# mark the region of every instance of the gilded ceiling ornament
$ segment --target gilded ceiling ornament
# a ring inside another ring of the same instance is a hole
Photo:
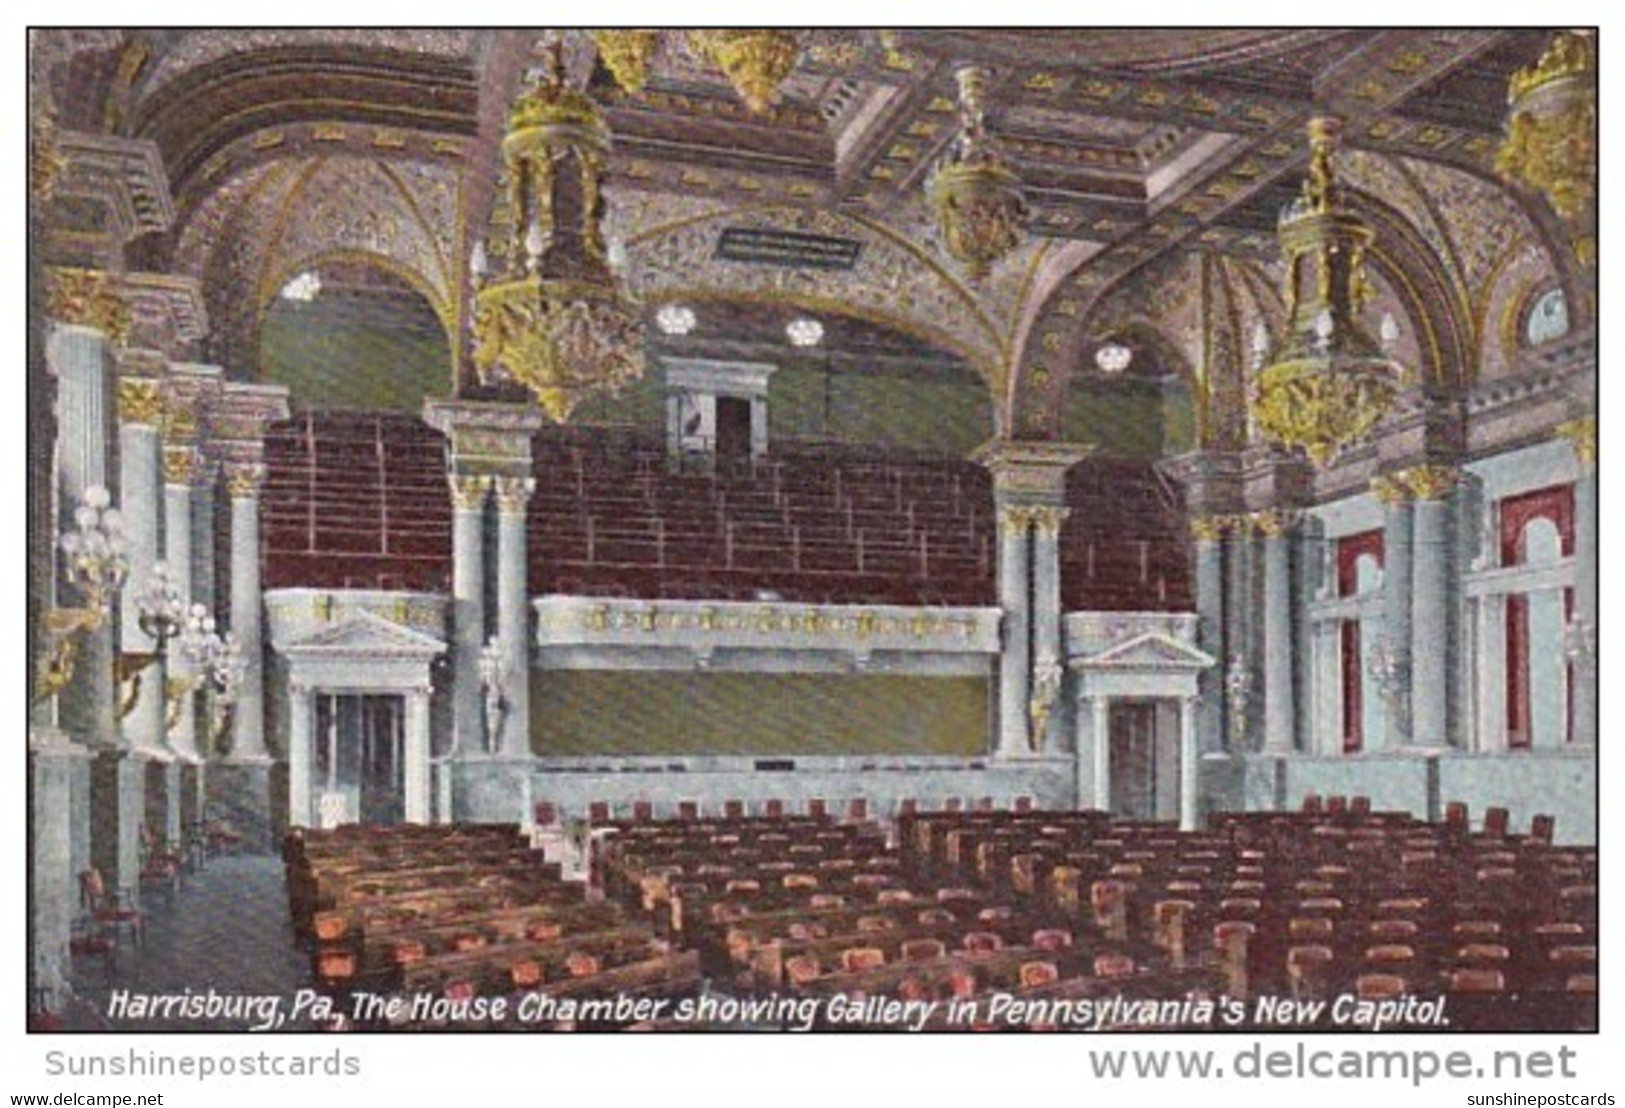
[[[600,59],[622,90],[630,94],[638,94],[647,82],[649,62],[657,46],[657,34],[652,30],[596,30],[591,33]]]
[[[1596,421],[1595,417],[1586,417],[1560,424],[1556,429],[1558,435],[1571,444],[1577,459],[1582,467],[1589,469],[1595,466],[1597,454]]]
[[[982,96],[987,74],[977,66],[959,69],[961,131],[952,153],[935,168],[925,189],[945,249],[964,266],[973,281],[985,280],[993,264],[1017,248],[1028,213],[1018,177],[986,132]]]
[[[1496,157],[1497,173],[1546,196],[1559,216],[1573,222],[1590,214],[1595,200],[1597,166],[1596,73],[1595,45],[1589,33],[1558,31],[1536,64],[1516,72],[1509,83],[1506,134]]]
[[[745,104],[753,113],[762,114],[779,101],[779,87],[792,71],[800,51],[800,44],[793,32],[779,29],[720,29],[689,31],[689,43],[695,54],[715,65],[726,75]]]
[[[155,378],[121,377],[117,384],[117,414],[120,423],[147,425],[154,427],[161,427],[165,412],[164,397],[161,382]]]
[[[54,117],[49,111],[39,110],[32,114],[30,144],[30,188],[35,199],[46,202],[53,197],[57,181],[67,165],[67,158],[62,155],[58,139],[58,130]]]
[[[1311,158],[1300,196],[1282,213],[1278,233],[1286,263],[1288,324],[1271,351],[1267,333],[1254,353],[1259,365],[1254,381],[1252,412],[1255,426],[1265,438],[1303,450],[1316,465],[1325,465],[1343,447],[1364,438],[1384,415],[1403,384],[1402,371],[1362,327],[1357,316],[1371,293],[1364,272],[1364,256],[1374,237],[1368,226],[1344,205],[1332,158],[1342,130],[1341,120],[1318,116],[1309,123]],[[1385,323],[1385,344],[1392,341]]]
[[[473,325],[475,366],[485,384],[509,381],[524,386],[553,420],[564,423],[582,400],[597,393],[613,393],[644,374],[642,321],[627,302],[609,265],[603,229],[603,175],[610,134],[595,102],[565,83],[560,43],[554,42],[551,70],[514,103],[503,142],[512,225],[500,272],[486,281],[487,253],[479,248],[472,266],[477,287]]]
[[[105,271],[88,269],[54,268],[49,271],[48,314],[61,323],[88,327],[100,331],[115,345],[122,345],[128,337],[130,326],[130,309],[116,288],[116,279]]]
[[[1403,471],[1397,476],[1402,478],[1417,500],[1432,501],[1443,499],[1456,486],[1461,472],[1456,466],[1433,464],[1417,466]]]

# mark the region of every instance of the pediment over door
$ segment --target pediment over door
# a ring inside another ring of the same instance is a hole
[[[1216,663],[1213,657],[1185,642],[1154,632],[1147,632],[1117,644],[1099,653],[1072,660],[1072,667],[1082,669],[1124,669],[1178,671],[1193,671],[1208,668]]]
[[[342,656],[376,660],[427,661],[445,652],[446,644],[437,638],[389,621],[365,611],[360,611],[341,622],[283,647],[281,652],[291,659],[329,659]]]

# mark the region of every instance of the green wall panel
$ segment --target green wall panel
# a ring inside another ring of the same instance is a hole
[[[347,298],[318,298],[310,304],[275,301],[266,315],[261,334],[260,372],[264,382],[288,386],[296,407],[388,409],[420,413],[425,397],[445,397],[451,390],[450,347],[428,304],[360,302]]]
[[[916,754],[975,755],[986,751],[988,728],[988,680],[981,677],[915,677],[892,675],[570,671],[531,671],[531,730],[533,751],[543,755],[793,755]]]

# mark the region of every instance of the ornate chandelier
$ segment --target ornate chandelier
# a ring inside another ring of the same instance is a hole
[[[927,183],[927,197],[934,214],[944,246],[955,259],[964,264],[972,280],[984,280],[993,264],[1017,247],[1027,211],[1019,179],[986,132],[982,97],[986,72],[977,66],[958,70],[961,130],[953,152],[937,166]]]
[[[1576,252],[1588,265],[1595,257],[1587,226],[1595,202],[1597,168],[1595,43],[1586,33],[1559,31],[1535,65],[1515,72],[1509,83],[1506,135],[1496,157],[1496,171],[1506,178],[1545,195],[1558,215],[1578,231]]]
[[[599,58],[622,90],[634,95],[641,91],[647,80],[649,64],[657,45],[657,33],[652,30],[596,30],[591,33]]]
[[[510,112],[503,145],[513,225],[500,273],[490,274],[485,249],[476,246],[471,266],[475,283],[474,362],[482,383],[512,381],[527,387],[550,417],[563,423],[588,395],[617,391],[645,370],[641,322],[624,298],[609,264],[602,227],[604,163],[610,145],[608,129],[595,102],[565,83],[561,43],[554,40],[549,71],[517,100]]]
[[[1287,326],[1271,359],[1267,331],[1254,349],[1258,364],[1252,400],[1254,425],[1266,437],[1287,446],[1301,448],[1316,465],[1325,465],[1340,448],[1363,438],[1384,415],[1403,383],[1404,372],[1361,327],[1357,317],[1371,294],[1364,272],[1364,254],[1374,236],[1364,222],[1344,205],[1331,160],[1341,132],[1341,120],[1321,116],[1309,122],[1311,159],[1301,194],[1281,215],[1278,232],[1286,263]],[[1382,331],[1385,344],[1397,338],[1397,325],[1385,318]]]
[[[794,32],[776,29],[719,29],[688,32],[688,42],[694,54],[716,66],[726,75],[745,104],[754,113],[760,114],[779,101],[779,87],[792,71],[800,52],[800,44]]]

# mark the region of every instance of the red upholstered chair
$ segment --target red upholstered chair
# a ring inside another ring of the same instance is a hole
[[[1093,972],[1096,977],[1110,978],[1130,976],[1136,971],[1136,964],[1129,955],[1118,953],[1103,953],[1095,957],[1093,964]]]
[[[1297,917],[1288,921],[1288,937],[1295,942],[1330,941],[1335,929],[1334,920],[1322,917]]]
[[[635,800],[632,805],[632,817],[634,821],[641,823],[651,822],[654,818],[654,808],[652,802],[645,800]]]
[[[946,952],[945,944],[940,939],[930,938],[918,938],[903,942],[900,947],[901,957],[907,961],[925,961],[943,957]]]
[[[1352,815],[1359,816],[1369,816],[1372,811],[1372,802],[1368,796],[1358,795],[1350,798],[1349,810]]]
[[[898,923],[889,916],[877,915],[865,915],[857,918],[854,925],[857,932],[862,933],[879,933],[896,929]]]
[[[788,924],[787,933],[791,939],[801,941],[810,941],[828,936],[828,929],[821,923],[802,921],[796,921]]]
[[[588,822],[596,826],[609,823],[612,818],[611,806],[608,802],[600,801],[589,802],[588,811]]]
[[[1301,806],[1301,811],[1305,813],[1319,813],[1323,811],[1323,801],[1319,794],[1311,793],[1304,796]]]
[[[1355,993],[1358,998],[1364,1000],[1379,1000],[1396,998],[1408,992],[1408,982],[1403,976],[1387,973],[1369,973],[1358,976],[1355,983]]]
[[[1326,986],[1326,978],[1334,955],[1332,949],[1319,945],[1290,947],[1287,957],[1287,972],[1293,997],[1303,999],[1321,996]]]
[[[770,819],[781,819],[784,815],[784,802],[780,799],[769,799],[763,802],[762,811],[763,815]]]
[[[734,799],[724,800],[723,809],[723,817],[728,820],[738,820],[745,817],[745,805],[742,800]]]
[[[916,798],[906,797],[898,799],[896,815],[900,818],[912,818],[918,814],[918,802]]]
[[[995,809],[994,798],[987,796],[976,799],[974,810],[978,812],[990,812]]]
[[[172,891],[178,887],[181,872],[185,864],[183,853],[159,839],[145,823],[139,829],[141,858],[140,863],[140,882],[166,885]]]
[[[974,931],[965,934],[961,941],[962,948],[969,953],[989,953],[1002,949],[1004,945],[1002,938],[998,934],[990,932]]]
[[[806,803],[806,815],[813,820],[822,821],[828,819],[828,811],[827,802],[821,798],[809,798]]]
[[[1071,931],[1058,928],[1047,928],[1034,931],[1031,944],[1034,948],[1048,952],[1057,952],[1070,948],[1073,944],[1073,935]]]
[[[678,819],[687,822],[693,822],[698,820],[700,812],[700,806],[697,801],[689,800],[678,801],[677,810]]]
[[[914,894],[911,890],[900,888],[883,888],[876,894],[876,902],[880,904],[891,904],[906,903],[914,900]]]
[[[964,798],[957,796],[949,796],[943,802],[942,811],[946,813],[957,813],[962,811],[964,807]]]
[[[1458,832],[1466,832],[1469,828],[1469,809],[1465,802],[1453,801],[1446,804],[1444,824],[1447,829]]]
[[[809,907],[816,910],[838,908],[843,907],[846,903],[847,899],[844,895],[825,892],[811,894],[808,901]]]
[[[1331,795],[1326,798],[1325,810],[1328,815],[1340,815],[1346,813],[1348,809],[1348,803],[1347,798],[1341,795]]]
[[[793,985],[802,985],[820,976],[822,971],[819,961],[815,957],[803,954],[794,956],[786,960],[784,967],[785,978]]]
[[[977,988],[977,979],[974,972],[968,968],[960,967],[951,971],[948,976],[949,994],[956,999],[967,999],[975,995]]]
[[[559,821],[557,805],[549,801],[538,801],[534,806],[533,818],[536,825],[544,827],[552,827],[557,825]]]
[[[546,942],[554,940],[560,937],[562,933],[562,925],[552,921],[538,921],[531,924],[526,931],[527,939],[534,942]]]
[[[1039,988],[1053,984],[1059,980],[1059,969],[1053,962],[1043,961],[1024,962],[1019,968],[1019,986],[1024,989]]]
[[[1555,819],[1552,815],[1538,814],[1531,821],[1530,839],[1535,842],[1549,845],[1553,842],[1555,830]]]
[[[1453,993],[1480,994],[1492,994],[1504,992],[1505,987],[1505,979],[1501,969],[1478,967],[1466,967],[1450,970],[1447,977],[1447,991]]]
[[[850,798],[847,805],[847,818],[854,822],[862,822],[868,820],[868,802],[865,797]]]
[[[1020,813],[1032,812],[1035,808],[1035,801],[1032,796],[1022,795],[1015,798],[1013,804],[1013,811]]]
[[[863,947],[859,948],[847,948],[840,953],[840,963],[843,972],[857,973],[883,965],[886,961],[884,951],[874,947]]]
[[[1493,837],[1505,837],[1508,832],[1510,815],[1507,808],[1491,806],[1485,809],[1483,831],[1485,835]]]
[[[929,926],[933,926],[953,923],[956,918],[952,912],[944,908],[938,907],[930,907],[920,911],[917,917],[918,923]]]
[[[418,940],[405,939],[394,942],[391,951],[392,961],[399,966],[409,966],[427,957],[427,950],[424,943]]]
[[[510,967],[510,976],[514,987],[521,989],[532,988],[541,984],[543,979],[543,973],[541,965],[533,960],[526,959],[513,963]]]
[[[600,964],[598,958],[591,954],[579,951],[568,954],[565,963],[566,972],[572,977],[586,977],[595,975],[600,972]]]
[[[120,928],[128,930],[135,942],[140,943],[144,936],[143,915],[136,903],[133,891],[126,887],[108,890],[99,868],[91,867],[79,873],[81,906],[95,925],[110,930],[116,938]]]

